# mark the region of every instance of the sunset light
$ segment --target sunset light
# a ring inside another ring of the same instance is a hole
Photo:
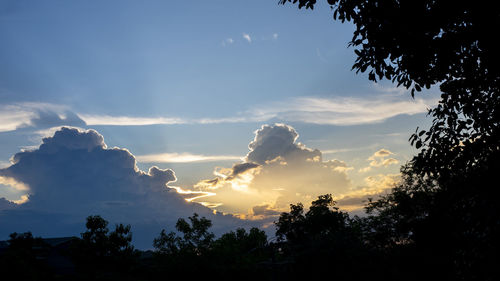
[[[215,1],[111,0],[0,0],[0,270],[3,280],[169,280],[183,275],[185,279],[248,280],[451,280],[494,281],[500,274],[500,197],[498,193],[500,165],[500,48],[495,31],[500,25],[500,13],[495,1],[403,0],[219,0]]]

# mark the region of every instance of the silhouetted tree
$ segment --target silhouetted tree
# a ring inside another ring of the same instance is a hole
[[[369,234],[382,238],[412,244],[422,252],[428,250],[428,256],[441,257],[441,266],[446,267],[445,263],[454,265],[454,269],[448,269],[455,277],[470,280],[494,280],[500,273],[494,261],[498,259],[500,232],[500,199],[496,190],[497,174],[500,170],[500,97],[499,44],[492,34],[493,28],[500,25],[500,12],[492,1],[410,0],[393,1],[349,0],[327,0],[332,7],[334,19],[352,22],[356,28],[350,43],[357,57],[352,69],[363,72],[368,71],[369,80],[388,79],[414,92],[438,84],[442,93],[440,103],[428,112],[434,120],[429,130],[417,130],[409,140],[420,151],[403,169],[405,180],[393,193],[376,202],[372,202],[368,209],[380,215],[371,217],[370,222],[376,230]],[[313,8],[317,0],[281,0],[282,5],[287,2],[299,3],[299,7]]]
[[[179,218],[176,224],[176,228],[182,235],[182,237],[177,236],[175,232],[170,232],[167,234],[165,230],[162,230],[159,237],[154,239],[153,245],[160,254],[179,254],[200,256],[207,252],[210,248],[215,235],[207,230],[212,226],[212,222],[204,217],[200,218],[196,212],[193,216],[189,217],[190,224],[182,218]]]
[[[452,260],[454,249],[459,247],[453,239],[453,222],[449,220],[438,219],[439,212],[443,205],[437,202],[437,196],[439,189],[436,181],[428,177],[423,177],[411,171],[410,166],[406,165],[402,169],[402,181],[388,194],[374,201],[370,200],[366,206],[366,210],[369,216],[360,219],[365,241],[370,247],[375,249],[382,255],[388,258],[387,260],[396,266],[392,271],[399,272],[396,276],[410,275],[412,280],[421,280],[430,275],[442,280],[455,280],[454,268]]]
[[[212,225],[211,221],[196,214],[188,218],[189,222],[182,218],[179,218],[175,226],[177,230],[182,236],[178,236],[174,231],[168,233],[164,230],[161,231],[160,236],[154,239],[153,245],[156,250],[156,271],[155,275],[160,276],[167,274],[181,274],[190,271],[190,278],[201,277],[209,271],[208,255],[214,240],[214,234],[208,231]],[[195,272],[191,268],[196,268]]]
[[[130,280],[134,278],[131,274],[133,266],[136,262],[137,256],[131,243],[132,239],[131,227],[128,225],[118,224],[111,233],[107,227],[108,222],[100,216],[88,216],[86,223],[87,230],[81,234],[82,239],[75,242],[71,252],[76,264],[78,270],[82,278],[103,279],[111,280],[120,279]]]
[[[301,203],[290,205],[290,212],[281,214],[276,224],[277,229],[276,234],[281,246],[284,261],[292,264],[292,275],[319,277],[334,271],[337,278],[341,280],[345,278],[362,278],[364,273],[360,271],[351,271],[361,262],[368,258],[369,254],[363,244],[361,229],[357,220],[350,218],[348,214],[339,210],[330,194],[319,196],[317,200],[313,201],[308,211],[304,213],[303,207]]]
[[[388,194],[377,200],[368,203],[367,210],[370,216],[364,220],[365,232],[371,245],[386,249],[396,249],[404,254],[421,257],[415,260],[414,265],[426,270],[417,271],[421,274],[433,272],[435,274],[440,273],[440,279],[495,280],[500,272],[495,262],[500,258],[499,251],[500,247],[499,212],[500,201],[492,184],[495,169],[499,167],[497,163],[491,163],[489,169],[478,169],[465,175],[453,177],[453,184],[445,184],[429,176],[422,175],[414,172],[411,165],[407,165],[402,168],[403,181]]]
[[[469,2],[471,1],[431,0],[414,1],[410,0],[391,1],[369,0],[326,0],[332,9],[334,20],[353,22],[356,29],[349,44],[354,47],[357,57],[353,70],[364,72],[369,69],[369,79],[374,81],[385,78],[409,88],[413,85],[415,90],[419,91],[424,88],[443,81],[445,89],[448,84],[458,82],[464,78],[486,79],[488,85],[498,79],[498,44],[491,34],[492,28],[499,26],[500,14],[492,2],[486,1]],[[317,0],[280,0],[281,5],[287,2],[299,3],[299,8],[314,8]],[[479,80],[472,85],[462,85],[467,87],[478,86]]]
[[[257,263],[267,260],[270,254],[267,248],[267,236],[264,231],[254,227],[247,232],[243,227],[224,234],[213,243],[212,247],[211,256],[213,260],[213,265],[217,267],[222,272],[226,274],[230,274],[234,276],[236,274],[248,276],[249,272],[255,271],[255,267]]]
[[[246,280],[258,278],[263,278],[262,274],[263,270],[258,264],[269,259],[272,254],[268,246],[265,232],[256,228],[251,228],[248,232],[242,228],[224,234],[218,239],[208,230],[212,225],[211,221],[195,213],[188,221],[181,218],[176,223],[176,232],[167,232],[163,230],[153,243],[156,250],[155,261],[156,261],[154,278],[168,274],[184,274],[188,271],[190,278],[202,278],[208,276],[213,279],[225,280],[234,278]]]
[[[385,78],[404,86],[419,91],[423,88],[439,83],[442,94],[440,104],[429,112],[434,119],[431,129],[424,131],[418,131],[410,138],[417,148],[423,148],[413,162],[413,171],[439,175],[444,181],[455,175],[467,172],[470,167],[491,157],[497,157],[499,152],[500,100],[499,90],[500,84],[500,56],[498,40],[491,36],[493,28],[500,25],[500,13],[492,1],[474,1],[429,0],[415,1],[411,0],[391,1],[349,0],[327,0],[332,7],[334,19],[351,22],[357,27],[349,44],[354,47],[357,58],[352,69],[363,72],[369,70],[369,79],[374,81]],[[299,3],[299,7],[313,8],[317,0],[279,0],[283,4],[287,2]]]
[[[378,248],[389,248],[398,245],[406,245],[415,242],[415,236],[418,232],[417,227],[422,225],[427,218],[431,209],[436,203],[434,202],[436,193],[439,189],[436,181],[428,177],[423,177],[412,172],[409,165],[404,165],[401,170],[402,179],[400,183],[388,194],[381,197],[374,201],[370,198],[365,208],[368,216],[364,222],[365,231],[364,232],[365,238],[371,246]]]
[[[38,259],[39,258],[45,256],[46,246],[40,237],[33,237],[32,232],[27,232],[23,233],[11,233],[8,242],[8,247],[6,251],[3,255],[0,255],[0,271],[2,275],[2,279],[9,280],[46,280],[51,274],[50,270],[44,262]]]
[[[349,223],[349,217],[347,213],[341,211],[335,206],[335,202],[330,194],[319,196],[317,200],[313,201],[308,212],[304,214],[303,205],[300,203],[290,205],[290,213],[282,213],[276,223],[277,230],[276,233],[279,241],[287,240],[292,243],[301,243],[305,240],[312,240],[345,231]]]
[[[419,91],[424,87],[428,88],[432,85],[439,84],[442,94],[440,104],[429,112],[433,119],[433,124],[428,131],[419,130],[410,138],[417,149],[422,148],[412,162],[413,172],[437,176],[439,181],[445,183],[452,177],[470,173],[472,167],[489,161],[498,157],[500,148],[500,97],[499,93],[500,81],[500,61],[499,42],[491,35],[492,28],[500,25],[500,11],[494,8],[494,2],[489,1],[409,0],[393,1],[349,0],[327,0],[332,7],[334,19],[352,22],[356,28],[349,45],[354,47],[357,58],[352,68],[359,72],[369,71],[369,79],[374,81],[385,78],[409,88]],[[299,7],[313,8],[317,0],[279,0],[283,4],[287,2],[299,3]]]

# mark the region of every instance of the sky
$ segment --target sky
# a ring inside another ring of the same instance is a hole
[[[258,226],[273,231],[272,222],[293,203],[303,202],[306,206],[320,194],[332,193],[341,209],[360,215],[365,199],[386,193],[398,180],[400,167],[416,153],[407,140],[416,129],[430,126],[427,110],[437,103],[439,90],[432,88],[411,98],[407,90],[385,81],[373,83],[363,74],[350,70],[355,59],[354,49],[347,47],[354,28],[351,24],[333,21],[329,6],[321,1],[314,10],[300,10],[294,5],[278,5],[278,0],[161,1],[31,1],[5,0],[0,2],[0,195],[0,241],[12,232],[33,231],[35,235],[46,236],[76,235],[83,230],[85,216],[99,214],[112,222],[131,223],[136,245],[146,248],[162,228],[172,228],[178,218],[197,212],[213,220],[217,231],[227,231],[239,226]]]

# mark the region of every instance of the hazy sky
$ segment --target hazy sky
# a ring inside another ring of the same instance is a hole
[[[355,58],[353,48],[346,48],[354,30],[351,25],[332,21],[330,8],[321,1],[314,11],[299,10],[293,5],[279,6],[277,0],[225,1],[34,1],[4,0],[0,2],[0,196],[0,211],[5,221],[17,211],[42,212],[36,200],[73,202],[77,193],[67,191],[84,183],[76,180],[83,171],[100,187],[120,190],[122,184],[89,167],[101,167],[99,163],[115,163],[104,156],[115,146],[131,154],[125,158],[138,163],[127,168],[126,177],[156,179],[149,168],[156,165],[159,171],[173,171],[176,177],[159,181],[160,189],[167,183],[181,191],[204,191],[181,196],[210,195],[195,200],[218,211],[253,220],[271,218],[292,203],[309,201],[319,194],[332,193],[346,210],[360,209],[360,200],[385,190],[396,181],[399,169],[414,153],[407,140],[417,126],[427,127],[426,109],[435,104],[438,95],[435,89],[412,98],[405,90],[386,82],[378,84],[368,81],[367,76],[350,70]],[[31,151],[33,156],[18,161],[10,158],[20,151]],[[50,144],[68,142],[49,150],[39,147],[44,136]],[[103,202],[134,201],[130,196],[123,199],[106,196]],[[62,125],[80,128],[63,132],[57,138],[54,134]],[[71,166],[74,160],[87,167],[69,171],[61,168]],[[82,214],[106,210],[82,205]],[[42,170],[60,180],[35,177]],[[105,138],[96,145],[88,143],[88,136]],[[186,215],[195,208],[192,202],[184,206]],[[140,214],[147,217],[160,209],[152,208]],[[93,188],[92,193],[99,202],[101,189]],[[68,213],[62,204],[54,213]],[[23,162],[32,157],[39,167]],[[82,142],[89,156],[80,153]],[[98,153],[88,147],[96,147],[104,152]],[[51,183],[50,193],[44,186]]]

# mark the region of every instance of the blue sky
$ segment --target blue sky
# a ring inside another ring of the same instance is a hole
[[[18,203],[35,191],[35,187],[15,188],[20,182],[5,172],[13,164],[8,159],[22,150],[37,150],[44,137],[52,137],[62,125],[94,130],[104,137],[107,148],[118,147],[129,150],[137,160],[138,170],[147,171],[153,165],[175,171],[177,180],[174,185],[187,190],[198,190],[204,180],[218,177],[235,190],[222,186],[210,190],[212,203],[220,204],[216,211],[235,214],[244,219],[263,219],[248,206],[237,208],[238,196],[250,196],[236,193],[237,185],[231,178],[231,166],[248,162],[249,143],[259,137],[258,130],[268,123],[270,133],[286,128],[299,134],[290,151],[321,150],[322,163],[345,176],[350,192],[339,193],[333,186],[331,192],[339,194],[338,199],[375,193],[388,188],[400,168],[416,152],[406,141],[417,126],[426,127],[430,121],[425,117],[427,108],[435,104],[439,93],[432,89],[412,99],[406,90],[385,82],[376,84],[367,80],[367,76],[350,70],[355,58],[353,48],[346,48],[354,30],[351,25],[333,21],[329,7],[321,1],[314,10],[299,10],[293,5],[278,6],[278,1],[54,1],[5,1],[0,2],[0,141],[0,165],[5,173],[0,174],[0,196]],[[277,171],[273,164],[262,162],[260,168],[240,177],[240,188],[244,177],[248,190],[261,190],[255,184],[267,185],[265,174]],[[255,197],[256,204],[276,211],[280,209],[278,202],[281,195],[265,195]],[[294,193],[306,195],[292,199],[307,200],[316,194],[315,189]],[[321,185],[305,175],[303,180],[312,186]],[[286,159],[292,159],[289,154],[271,154]],[[305,162],[297,162],[296,168],[304,168]],[[332,176],[319,174],[322,179]]]
[[[7,44],[2,46],[2,76],[3,98],[8,100],[45,101],[70,105],[88,113],[133,114],[144,115],[144,107],[148,108],[149,115],[166,115],[194,117],[218,116],[225,117],[236,111],[242,111],[264,99],[278,99],[304,95],[304,91],[322,95],[329,94],[334,89],[348,95],[356,92],[348,85],[355,81],[362,82],[364,78],[352,76],[348,71],[353,59],[353,51],[345,49],[353,27],[332,22],[328,7],[305,12],[290,6],[279,6],[273,1],[200,1],[196,3],[174,3],[163,1],[149,1],[145,3],[134,1],[74,2],[60,1],[39,2],[35,1],[7,1],[2,16],[2,36]],[[243,38],[243,34],[249,34],[252,43]],[[207,104],[218,106],[207,109]],[[345,70],[332,72],[334,68]],[[301,83],[289,83],[300,79]],[[232,38],[233,43],[224,42]]]

